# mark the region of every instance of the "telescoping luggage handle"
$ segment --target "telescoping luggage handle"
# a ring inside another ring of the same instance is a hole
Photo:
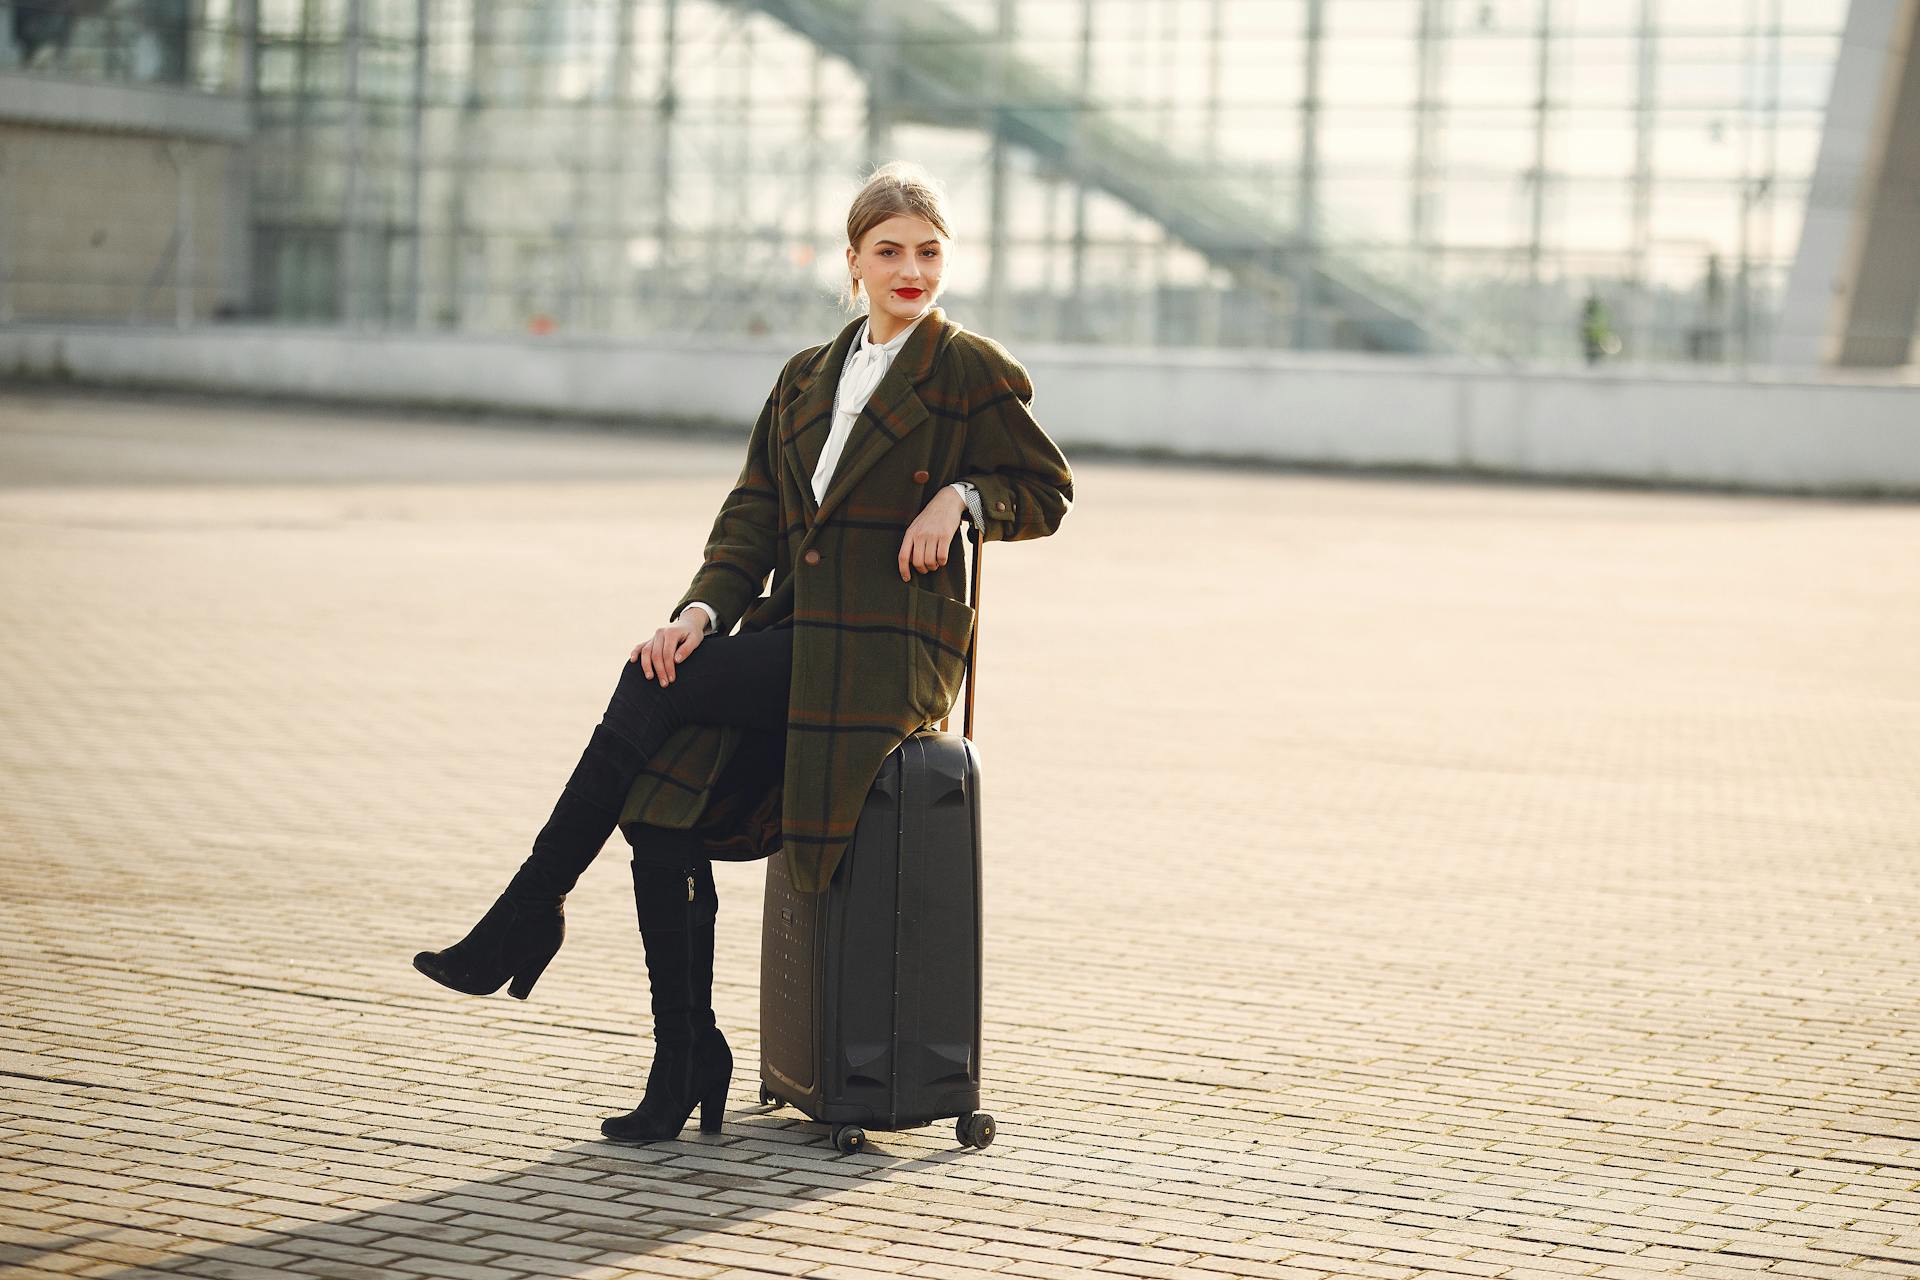
[[[970,593],[970,603],[974,611],[974,618],[968,645],[963,730],[964,737],[973,738],[975,680],[980,622],[981,565],[984,540],[980,530],[968,522],[968,539],[973,546]],[[939,726],[940,732],[947,732],[950,716],[943,716]]]

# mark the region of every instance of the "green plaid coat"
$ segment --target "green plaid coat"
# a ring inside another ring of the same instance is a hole
[[[854,319],[832,341],[789,358],[754,425],[744,464],[714,523],[700,569],[669,617],[697,599],[717,610],[717,635],[790,623],[795,629],[787,731],[782,735],[726,726],[688,725],[677,731],[649,762],[630,793],[620,822],[633,837],[635,824],[693,831],[707,857],[761,858],[784,849],[794,887],[811,893],[825,890],[883,761],[907,736],[947,715],[961,686],[974,613],[967,603],[963,548],[957,533],[945,567],[901,581],[896,561],[906,528],[948,483],[966,479],[979,489],[988,541],[1030,539],[1053,534],[1072,502],[1072,476],[1063,454],[1030,414],[1032,387],[1025,369],[997,341],[965,330],[934,307],[910,335],[854,425],[825,496],[816,504],[810,480],[828,436],[838,378],[862,322]]]

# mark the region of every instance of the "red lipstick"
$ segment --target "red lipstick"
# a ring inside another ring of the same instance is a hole
[[[897,289],[896,293],[905,298],[912,299],[918,298],[922,294],[923,290],[916,288],[910,289]]]

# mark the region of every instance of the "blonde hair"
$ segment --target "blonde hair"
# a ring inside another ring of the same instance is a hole
[[[847,220],[848,244],[857,253],[863,237],[876,226],[891,217],[905,215],[923,218],[945,239],[953,239],[946,216],[945,197],[937,182],[919,165],[905,161],[893,161],[879,167],[868,178],[851,203]],[[842,305],[849,310],[858,310],[864,293],[850,270],[842,297]]]

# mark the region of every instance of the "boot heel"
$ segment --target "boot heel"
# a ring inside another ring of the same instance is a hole
[[[701,1100],[699,1107],[700,1114],[699,1129],[701,1133],[718,1133],[722,1131],[722,1122],[724,1118],[727,1094],[727,1085],[723,1082],[717,1090]]]
[[[508,988],[508,994],[515,999],[526,1000],[529,996],[534,985],[558,951],[558,944],[531,958],[515,974]]]

